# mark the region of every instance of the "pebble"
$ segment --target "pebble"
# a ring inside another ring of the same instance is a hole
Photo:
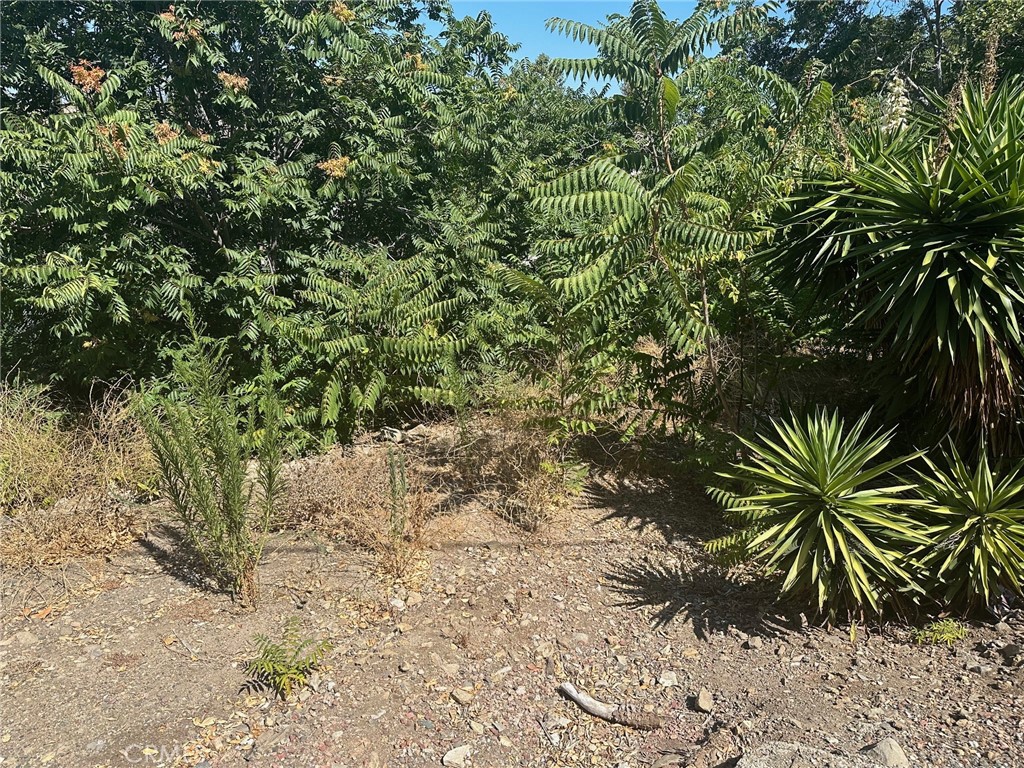
[[[473,694],[461,688],[454,688],[451,692],[451,696],[458,704],[465,706],[472,702],[474,697]]]
[[[32,645],[38,642],[38,637],[28,630],[22,630],[12,635],[12,640],[16,643],[22,645]]]
[[[678,678],[675,672],[670,670],[667,670],[662,673],[658,680],[659,684],[666,688],[679,686]]]
[[[446,752],[442,759],[442,765],[447,766],[453,766],[456,768],[463,768],[466,764],[466,760],[469,756],[471,751],[470,745],[461,745]]]
[[[755,636],[747,639],[744,644],[744,648],[751,650],[757,650],[763,648],[763,640],[760,638]]]
[[[709,690],[705,688],[701,688],[696,696],[694,701],[696,709],[701,712],[708,713],[712,712],[714,708],[714,700],[713,696]]]
[[[894,738],[887,737],[866,749],[865,754],[879,764],[888,768],[910,768],[910,762],[901,746]]]

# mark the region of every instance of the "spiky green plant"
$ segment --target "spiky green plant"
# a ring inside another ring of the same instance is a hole
[[[980,604],[991,604],[1001,588],[1021,595],[1024,582],[1024,461],[1007,468],[991,467],[986,447],[982,446],[972,469],[952,444],[940,464],[926,457],[927,472],[917,472],[920,493],[926,505],[921,512],[931,544],[920,551],[922,562],[934,584],[934,589],[945,605],[969,609]]]
[[[905,551],[926,541],[908,517],[896,510],[909,502],[901,496],[911,485],[879,485],[879,481],[910,458],[904,457],[873,463],[889,447],[892,431],[866,434],[867,414],[848,429],[836,413],[820,410],[802,422],[796,418],[772,422],[775,434],[743,441],[751,456],[720,475],[746,489],[738,494],[718,491],[727,502],[727,511],[744,526],[736,533],[708,543],[711,552],[735,548],[767,569],[782,574],[781,592],[788,595],[810,595],[820,612],[835,620],[842,612],[879,611],[902,592],[919,590],[913,571],[906,566]]]
[[[325,639],[302,638],[301,623],[297,617],[290,617],[284,624],[282,638],[278,643],[265,635],[257,635],[254,640],[258,654],[245,667],[253,677],[253,687],[271,689],[283,700],[288,699],[296,688],[301,688],[306,684],[310,674],[331,650],[331,643]]]
[[[258,568],[270,525],[283,493],[282,407],[273,386],[269,362],[265,359],[258,406],[246,416],[236,393],[229,384],[222,344],[205,344],[197,340],[174,356],[170,395],[149,389],[141,399],[140,416],[157,459],[161,475],[160,490],[171,502],[189,544],[202,559],[214,580],[250,608],[259,600]],[[256,455],[254,478],[249,478],[248,467],[252,448]]]
[[[875,134],[863,147],[854,143],[849,161],[834,180],[812,185],[811,204],[789,222],[810,225],[806,238],[793,233],[780,242],[775,263],[783,272],[796,266],[803,283],[820,285],[826,277],[836,278],[837,296],[856,297],[856,324],[876,334],[884,358],[926,400],[935,400],[956,427],[985,432],[1002,442],[1019,427],[1024,405],[1019,379],[1024,371],[1024,340],[1018,319],[1024,310],[1024,81],[1009,77],[991,95],[983,84],[972,84],[936,105],[944,120],[926,119],[900,133]]]

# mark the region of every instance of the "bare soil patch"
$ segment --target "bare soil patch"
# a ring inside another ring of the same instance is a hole
[[[1024,642],[1024,623],[973,624],[969,638],[952,648],[913,645],[908,629],[894,626],[850,639],[847,632],[809,626],[797,610],[777,604],[768,585],[727,575],[704,556],[701,543],[719,532],[719,517],[698,488],[594,467],[584,495],[534,534],[508,522],[471,494],[450,493],[423,516],[415,564],[401,578],[381,567],[374,541],[331,529],[333,497],[322,498],[320,522],[275,535],[261,569],[263,604],[257,613],[240,613],[226,596],[206,591],[202,576],[180,557],[173,528],[158,526],[122,555],[55,568],[3,569],[1,766],[436,766],[448,762],[468,766],[725,766],[756,745],[782,740],[833,752],[853,753],[890,735],[900,743],[915,766],[1024,766],[1024,726],[1021,658],[1006,649]],[[274,635],[295,615],[310,637],[329,637],[334,647],[312,685],[288,703],[244,689],[255,633]],[[556,693],[565,680],[599,700],[662,717],[663,728],[642,732],[593,718]],[[362,453],[337,453],[324,466],[300,474],[321,484],[386,448],[372,445]],[[421,455],[422,491],[442,492],[435,482],[444,462]],[[711,697],[711,712],[698,711],[695,699],[703,688]],[[377,476],[366,478],[367,498],[381,491]]]

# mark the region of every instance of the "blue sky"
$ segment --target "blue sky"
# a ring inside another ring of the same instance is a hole
[[[545,29],[545,21],[553,16],[599,25],[612,13],[626,14],[631,6],[628,0],[451,0],[456,17],[475,16],[484,9],[491,13],[496,29],[521,46],[517,56],[533,58],[544,52],[552,57],[586,57],[594,54],[593,49]],[[687,18],[696,5],[696,0],[662,0],[661,5],[667,15],[679,18]]]

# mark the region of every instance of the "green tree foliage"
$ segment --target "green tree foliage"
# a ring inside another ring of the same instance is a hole
[[[539,244],[538,274],[517,277],[518,285],[552,310],[551,341],[560,349],[560,364],[548,368],[562,380],[547,380],[559,393],[558,404],[571,410],[561,418],[577,428],[592,429],[596,414],[624,416],[626,430],[668,419],[692,419],[740,409],[744,398],[727,390],[738,378],[726,333],[743,316],[760,323],[760,296],[744,259],[765,234],[764,223],[801,168],[813,164],[805,139],[825,117],[832,89],[817,77],[802,90],[728,55],[707,59],[706,50],[713,44],[730,51],[730,40],[762,19],[770,6],[724,13],[707,3],[684,22],[669,20],[655,2],[636,0],[627,16],[613,16],[603,28],[555,18],[550,27],[598,47],[596,58],[556,61],[568,74],[616,80],[619,92],[594,106],[592,111],[616,122],[622,135],[583,165],[537,188],[534,202],[540,213],[559,223]]]
[[[8,204],[0,221],[5,289],[2,338],[5,369],[74,389],[96,378],[147,377],[167,370],[162,352],[185,333],[185,310],[193,311],[210,336],[226,340],[239,381],[255,373],[260,348],[271,345],[295,419],[346,435],[364,416],[423,400],[444,400],[443,375],[497,354],[493,340],[515,321],[516,298],[486,279],[494,262],[522,264],[536,223],[527,210],[528,189],[566,162],[579,160],[599,127],[579,119],[582,93],[569,91],[544,62],[510,66],[515,47],[493,29],[487,14],[457,22],[443,4],[259,2],[237,4],[140,4],[125,2],[7,3],[4,7],[4,127],[0,137],[0,190]],[[425,35],[421,12],[447,24],[438,40]]]

